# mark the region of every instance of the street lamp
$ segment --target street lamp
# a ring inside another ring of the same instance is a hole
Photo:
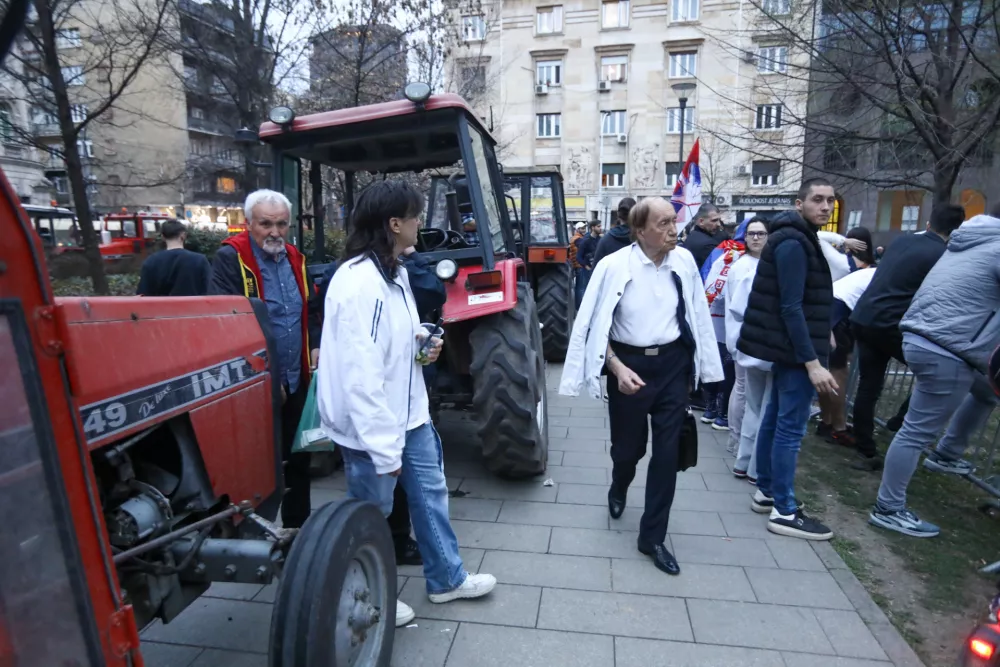
[[[679,116],[680,129],[679,170],[683,170],[684,160],[684,139],[685,117],[685,111],[689,94],[696,89],[696,84],[688,82],[673,84],[671,87],[678,96],[680,112]]]

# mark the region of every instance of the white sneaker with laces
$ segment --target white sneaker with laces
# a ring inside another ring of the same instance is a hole
[[[397,628],[402,627],[410,623],[415,617],[415,611],[408,605],[400,600],[397,599],[396,619],[395,624]]]
[[[458,599],[472,599],[484,596],[491,592],[494,588],[497,582],[496,578],[492,575],[488,574],[467,574],[465,581],[458,587],[448,592],[436,594],[429,594],[429,598],[430,602],[438,604],[452,601]]]

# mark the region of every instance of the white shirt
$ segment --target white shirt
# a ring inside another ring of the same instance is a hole
[[[859,269],[838,280],[833,283],[833,296],[842,301],[853,311],[857,303],[873,278],[875,270],[874,266],[869,268]]]
[[[668,344],[680,338],[680,330],[677,318],[678,294],[667,255],[657,267],[640,248],[637,244],[633,244],[628,264],[631,280],[625,287],[614,314],[610,335],[611,340],[637,347],[650,347]]]
[[[745,368],[754,368],[765,371],[771,370],[771,364],[745,354],[736,348],[753,283],[760,260],[746,253],[730,267],[729,274],[722,293],[725,299],[725,309],[726,345],[735,362]]]

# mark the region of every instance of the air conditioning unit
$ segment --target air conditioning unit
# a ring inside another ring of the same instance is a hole
[[[728,198],[724,195],[715,195],[713,203],[718,206],[726,206],[728,203]]]
[[[622,144],[627,144],[628,142],[628,135],[623,133],[617,135],[617,143]]]
[[[548,84],[536,84],[535,89],[535,95],[548,95]]]
[[[744,164],[738,165],[735,169],[735,174],[738,176],[747,176],[751,173],[749,165]]]
[[[752,64],[756,63],[757,59],[756,53],[752,51],[746,51],[743,55],[743,61],[747,63]]]
[[[611,81],[599,81],[599,92],[607,92],[611,90]]]

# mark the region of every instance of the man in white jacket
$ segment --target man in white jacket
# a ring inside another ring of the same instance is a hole
[[[680,438],[690,388],[699,380],[713,383],[723,379],[722,367],[699,270],[689,251],[677,247],[676,215],[670,203],[658,197],[640,201],[630,212],[628,223],[636,242],[609,255],[597,265],[575,321],[560,386],[560,394],[577,395],[585,383],[592,398],[601,399],[601,375],[607,370],[611,437],[612,483],[608,493],[609,513],[616,520],[625,509],[627,489],[634,478],[638,462],[645,456],[650,418],[652,426],[652,452],[648,468],[644,510],[637,543],[638,551],[652,557],[656,568],[676,576],[681,570],[664,543],[676,484],[680,451]]]

